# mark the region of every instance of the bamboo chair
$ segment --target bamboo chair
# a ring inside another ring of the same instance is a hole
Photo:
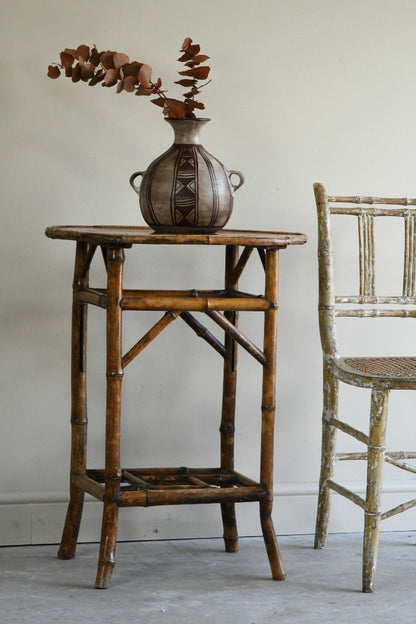
[[[336,329],[336,317],[416,317],[416,283],[415,274],[416,232],[416,199],[401,199],[366,197],[342,197],[328,196],[322,184],[315,184],[314,189],[318,215],[319,320],[323,359],[323,411],[322,452],[315,540],[315,548],[322,548],[325,544],[328,527],[331,489],[364,509],[362,592],[373,592],[378,545],[380,521],[416,506],[416,498],[381,513],[382,472],[384,461],[416,474],[416,467],[402,460],[416,457],[416,452],[385,452],[385,444],[389,391],[395,389],[416,389],[416,357],[343,357],[339,356]],[[383,217],[395,217],[404,220],[404,269],[400,295],[380,296],[376,294],[374,241],[375,237],[374,221]],[[330,223],[332,215],[346,215],[358,219],[359,279],[359,295],[334,296],[333,250]],[[367,434],[338,418],[339,381],[359,387],[371,389],[371,407]],[[359,459],[367,461],[367,478],[365,499],[333,480],[335,459]],[[365,453],[336,453],[335,438],[338,429],[367,446]]]

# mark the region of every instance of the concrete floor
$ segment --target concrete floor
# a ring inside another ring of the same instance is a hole
[[[361,624],[411,624],[416,622],[416,532],[381,533],[375,593],[363,595],[360,590],[361,534],[330,535],[325,550],[314,550],[312,536],[292,536],[279,539],[288,577],[284,582],[271,581],[267,559],[261,537],[240,539],[240,551],[236,554],[226,554],[219,539],[119,543],[117,549],[117,562],[111,588],[103,591],[93,589],[99,544],[80,544],[76,559],[67,561],[57,560],[55,545],[0,548],[0,622],[42,624],[144,623],[149,624],[201,624],[205,622],[220,624],[313,624]]]

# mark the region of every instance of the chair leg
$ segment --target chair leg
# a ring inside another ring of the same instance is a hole
[[[105,501],[103,512],[101,540],[99,559],[95,585],[95,589],[105,589],[109,587],[115,563],[115,555],[117,539],[118,513],[119,508],[117,504],[111,501]]]
[[[272,512],[272,501],[260,501],[260,517],[263,536],[266,549],[272,574],[272,578],[275,580],[284,580],[286,576],[282,561],[274,527],[271,514]]]
[[[121,403],[123,372],[122,363],[122,311],[120,305],[122,297],[122,286],[124,255],[123,249],[118,249],[109,248],[107,254],[107,328],[106,407],[106,439],[105,462],[105,490],[99,559],[95,587],[99,589],[108,589],[115,562],[115,554],[117,538],[118,516],[118,502],[122,477],[121,466]]]
[[[225,361],[224,372],[223,399],[222,419],[220,428],[221,438],[221,467],[226,470],[234,470],[234,425],[236,389],[236,376],[237,372],[236,361],[236,343],[232,340],[230,336],[226,336],[225,342],[227,351],[227,357]],[[221,509],[224,543],[226,552],[233,553],[238,552],[238,535],[235,508],[235,503],[221,503]]]
[[[87,347],[87,321],[88,309],[86,304],[81,304],[74,293],[72,309],[71,367],[71,479],[73,475],[85,474],[87,457],[87,428],[88,424],[86,392],[87,388],[86,369]],[[84,503],[84,492],[71,483],[70,488],[70,497],[58,555],[59,559],[70,559],[75,556],[78,536]],[[74,286],[81,284],[86,287],[88,286],[88,268],[91,258],[89,245],[78,243],[77,248],[74,275]]]
[[[238,536],[234,503],[222,503],[221,506],[222,519],[224,532],[223,535],[225,548],[226,552],[231,553],[238,552]]]
[[[264,353],[266,357],[266,363],[263,368],[262,405],[261,451],[260,462],[260,483],[269,496],[260,502],[260,518],[264,541],[272,574],[273,580],[282,580],[286,577],[272,520],[273,494],[274,435],[276,396],[276,356],[278,305],[278,250],[267,250],[265,262],[265,294],[268,301],[272,302],[271,308],[265,312],[264,321]]]
[[[373,390],[371,400],[370,426],[369,435],[367,471],[367,490],[366,495],[363,549],[362,588],[363,592],[372,592],[374,587],[374,578],[377,558],[379,534],[382,478],[385,450],[385,442],[389,392]]]
[[[339,387],[339,382],[330,371],[327,363],[324,361],[323,372],[323,403],[322,426],[322,440],[321,463],[316,523],[314,548],[321,548],[325,546],[328,528],[330,509],[330,498],[331,492],[326,482],[333,477],[334,472],[336,433],[336,428],[329,423],[330,419],[337,417],[338,409]]]
[[[221,441],[221,467],[225,470],[234,470],[234,441],[237,373],[237,342],[227,333],[224,340],[226,355],[224,362],[223,379],[222,412],[220,429]],[[232,553],[238,552],[239,547],[235,508],[235,503],[221,503],[221,511],[225,552]],[[234,277],[234,269],[238,260],[238,246],[227,246],[226,251],[225,282],[225,289],[236,290],[238,285]],[[238,312],[225,312],[225,317],[238,327]]]
[[[83,509],[84,497],[84,492],[72,485],[70,487],[70,499],[67,510],[66,518],[58,553],[58,559],[71,559],[75,557],[76,548]]]

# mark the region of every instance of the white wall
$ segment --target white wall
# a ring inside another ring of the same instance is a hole
[[[46,77],[46,69],[63,48],[85,43],[126,52],[133,59],[149,62],[167,85],[176,79],[178,48],[185,36],[191,36],[211,58],[212,80],[203,97],[211,123],[204,129],[203,144],[230,168],[243,170],[247,183],[238,191],[230,227],[303,231],[309,235],[308,245],[282,252],[276,459],[276,523],[279,533],[313,533],[319,460],[321,392],[320,351],[316,312],[317,293],[316,230],[312,183],[319,180],[335,193],[415,196],[416,92],[416,3],[412,0],[134,0],[44,1],[2,0],[0,25],[2,46],[2,109],[1,330],[0,542],[4,544],[51,542],[59,540],[65,511],[69,457],[69,381],[70,291],[74,244],[44,238],[44,227],[54,224],[143,224],[128,178],[170,145],[171,131],[158,109],[142,98]],[[136,465],[217,464],[221,361],[182,324],[174,323],[127,372],[124,397],[126,437],[123,445],[124,463]],[[178,258],[165,248],[131,252],[126,279],[153,285],[163,272],[165,282],[197,288],[222,278],[222,262],[212,250],[184,251]],[[221,530],[217,506],[121,511],[120,539],[220,535]],[[238,425],[237,468],[256,476],[259,399],[257,366],[242,352]],[[103,367],[104,313],[92,309],[90,362],[90,466],[102,466],[104,371]],[[361,513],[338,500],[330,530],[344,531],[361,529]],[[86,505],[81,539],[99,539],[100,505],[92,501]],[[240,534],[259,534],[256,505],[239,505]],[[148,328],[151,319],[129,315],[125,341],[128,347]],[[410,528],[415,517],[410,513],[390,521],[388,528]],[[410,486],[400,479],[388,482],[392,500]],[[253,265],[247,277],[247,289],[255,289],[259,274]],[[414,413],[412,397],[404,394],[399,408]],[[248,334],[259,337],[255,322],[245,320]],[[356,409],[362,396],[349,395],[350,409]]]

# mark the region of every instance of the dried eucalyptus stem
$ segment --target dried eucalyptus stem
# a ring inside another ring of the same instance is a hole
[[[83,43],[75,49],[67,48],[60,53],[60,63],[54,63],[48,66],[48,76],[53,79],[58,78],[62,72],[75,83],[81,81],[93,86],[100,83],[106,87],[116,86],[116,93],[124,91],[141,96],[159,96],[150,101],[154,104],[163,108],[163,114],[170,118],[195,118],[194,109],[204,110],[206,106],[194,98],[200,93],[201,88],[207,85],[210,81],[200,86],[199,80],[206,80],[211,68],[202,64],[210,57],[200,53],[200,46],[193,43],[191,37],[186,37],[180,51],[182,55],[177,60],[189,68],[178,72],[183,78],[174,82],[188,89],[183,95],[183,100],[167,97],[162,87],[162,81],[159,77],[156,82],[152,82],[152,67],[145,63],[130,60],[126,54],[109,50],[100,52],[95,45],[91,48]]]

